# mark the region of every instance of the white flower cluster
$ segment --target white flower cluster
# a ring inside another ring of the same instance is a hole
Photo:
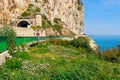
[[[46,63],[34,64],[28,61],[24,61],[23,64],[22,69],[27,71],[31,73],[32,74],[33,74],[40,71],[45,70],[46,72],[49,68],[49,64],[48,63],[44,64]]]

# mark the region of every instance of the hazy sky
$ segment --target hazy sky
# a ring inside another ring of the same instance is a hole
[[[85,14],[85,22],[84,33],[86,33],[90,35],[120,35],[120,0],[82,0],[83,2]]]

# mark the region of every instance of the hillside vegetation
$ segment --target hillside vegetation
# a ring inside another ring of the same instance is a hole
[[[35,46],[31,47],[26,51],[20,51],[18,50],[14,55],[12,59],[8,59],[4,65],[0,68],[0,80],[119,80],[120,78],[120,65],[116,63],[113,63],[109,61],[106,61],[98,56],[97,57],[89,46],[87,39],[80,37],[82,38],[75,39],[71,41],[65,41],[57,39],[51,39],[41,43]]]

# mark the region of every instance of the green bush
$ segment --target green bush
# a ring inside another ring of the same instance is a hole
[[[40,8],[38,7],[36,7],[34,11],[34,13],[40,12]]]
[[[82,6],[83,6],[82,0],[78,0],[79,5]]]
[[[42,27],[43,29],[50,28],[52,25],[51,21],[49,21],[45,15],[42,15]]]
[[[71,40],[72,41],[63,40],[65,41],[58,39],[50,39],[50,42],[55,45],[59,45],[67,47],[65,46],[72,46],[78,49],[83,51],[84,49],[84,52],[93,52],[92,48],[90,47],[89,42],[86,38],[82,37],[79,37],[79,38]]]
[[[84,49],[88,52],[92,52],[92,50],[89,44],[89,41],[84,37],[80,37],[76,39],[75,39],[71,41],[70,40],[70,45],[75,46],[73,47]]]
[[[27,17],[31,15],[31,13],[29,12],[24,12],[23,14],[22,12],[22,17]]]
[[[42,28],[45,29],[47,25],[46,26],[47,22],[46,20],[42,18]]]
[[[120,67],[115,67],[113,68],[114,74],[115,74],[119,75],[120,73]]]
[[[40,53],[41,54],[50,52],[50,48],[49,50],[48,45],[50,45],[50,43],[46,41],[46,42],[41,43],[35,47],[31,47],[30,49],[31,53]]]
[[[100,55],[106,60],[108,60],[114,62],[120,62],[120,45],[118,45],[118,46],[112,49],[109,49],[102,51]]]
[[[28,9],[24,12],[23,12],[21,16],[24,17],[33,17],[38,13],[40,12],[40,8],[33,4],[29,4]]]
[[[6,63],[5,63],[3,67],[0,67],[0,80],[19,80],[17,79],[24,80],[120,80],[120,76],[119,78],[120,72],[120,67],[119,63],[113,63],[109,61],[104,61],[106,60],[102,59],[99,58],[93,54],[89,54],[89,52],[86,53],[86,48],[84,49],[85,46],[82,47],[84,48],[79,48],[82,46],[75,43],[70,42],[72,41],[64,41],[59,39],[50,39],[50,41],[43,42],[33,47],[30,47],[28,51],[29,52],[20,51],[16,53],[13,57],[13,59],[8,59]],[[78,41],[75,42],[79,42],[77,43],[84,45]],[[31,56],[29,60],[29,55],[33,56],[32,57]],[[82,52],[86,54],[81,54]],[[118,46],[117,49],[120,49]],[[40,53],[44,53],[45,54],[40,54]],[[79,38],[80,39],[82,40],[83,39]],[[50,44],[52,43],[53,45]],[[21,67],[22,64],[22,69]],[[73,41],[75,40],[71,40]],[[84,44],[84,41],[83,42]],[[44,52],[41,52],[42,51]]]
[[[55,24],[52,26],[53,30],[57,30],[55,31],[61,32],[61,30],[63,27],[59,24]]]
[[[12,70],[14,69],[10,70],[12,69],[2,68],[2,70],[0,70],[0,80],[36,80],[37,79],[36,76],[31,75],[29,72],[22,70]]]
[[[67,68],[61,67],[63,66],[59,67],[59,69],[55,69],[51,71],[50,78],[50,80],[97,80],[95,79],[99,69],[98,70],[97,65],[92,62],[84,62],[79,64],[71,63],[73,64],[69,63],[68,66],[71,66]]]
[[[1,30],[0,33],[1,35],[0,36],[5,37],[6,37],[7,47],[8,50],[11,54],[14,50],[15,52],[16,42],[16,34],[12,27],[9,26],[9,27],[5,25]]]
[[[58,45],[65,46],[65,47],[70,45],[70,42],[66,40],[62,41],[64,40],[58,39],[49,39],[50,43],[55,44],[53,45]]]
[[[45,53],[49,53],[50,51],[50,49],[49,48],[41,47],[41,49],[40,47],[38,52],[41,54]]]
[[[56,19],[55,17],[54,22],[58,24],[60,21],[61,23],[61,19],[57,18]]]
[[[13,58],[12,59],[8,59],[5,64],[4,66],[7,68],[12,69],[21,69],[22,65],[22,60],[21,59]]]
[[[15,53],[14,57],[19,59],[19,58],[23,60],[29,60],[31,57],[27,52],[23,51],[17,51],[19,52]]]

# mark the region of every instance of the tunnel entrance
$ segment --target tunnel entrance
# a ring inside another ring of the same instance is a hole
[[[21,21],[17,24],[17,28],[18,27],[28,28],[30,25],[30,23],[29,22],[24,20],[25,21]]]

